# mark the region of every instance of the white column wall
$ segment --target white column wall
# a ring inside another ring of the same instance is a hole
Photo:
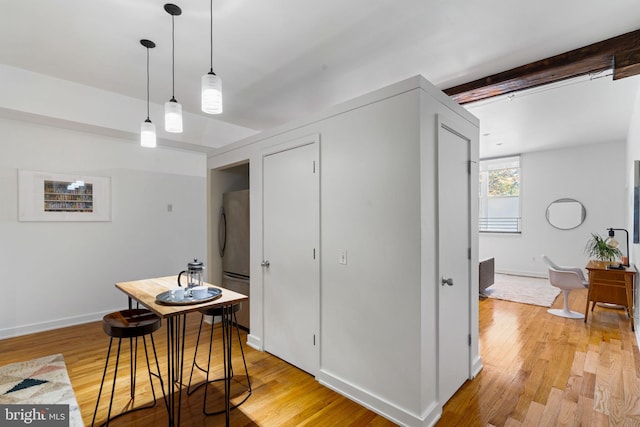
[[[321,225],[322,234],[321,303],[321,380],[348,391],[355,397],[367,393],[416,415],[420,415],[421,365],[421,269],[420,198],[419,91],[413,91],[330,119],[323,123],[321,131]],[[340,248],[347,250],[348,264],[341,266],[338,262]],[[431,299],[429,309],[435,311],[435,302]],[[433,210],[426,214],[433,219]]]
[[[440,105],[451,101],[423,80],[413,79],[346,103],[322,114],[237,143],[209,157],[208,168],[215,169],[250,159],[251,217],[251,334],[248,339],[250,346],[263,349],[262,278],[260,264],[262,253],[262,153],[278,145],[318,135],[320,140],[321,208],[320,371],[316,378],[324,384],[403,425],[430,425],[440,415],[441,405],[436,399],[437,365],[436,309],[437,299],[435,191],[436,168],[435,163],[436,113],[461,114],[473,122],[470,115],[457,105]],[[347,266],[338,262],[341,248],[347,251]]]
[[[99,319],[107,312],[127,307],[126,297],[113,286],[118,281],[177,274],[194,256],[206,260],[206,158],[204,154],[171,149],[145,149],[132,142],[95,134],[0,118],[0,195],[0,271],[2,275],[0,306],[0,338],[60,327]],[[18,222],[18,169],[111,177],[112,222]],[[168,212],[167,204],[172,204],[172,212]]]
[[[421,286],[420,216],[419,90],[378,102],[308,125],[302,126],[209,159],[209,168],[215,168],[249,158],[251,184],[251,335],[248,343],[262,350],[263,344],[261,253],[262,243],[262,153],[272,147],[320,134],[321,235],[320,368],[318,380],[358,401],[406,424],[420,415],[420,392],[421,346],[420,320]],[[347,249],[348,265],[338,264],[339,249]],[[430,299],[430,310],[435,312],[435,301]]]

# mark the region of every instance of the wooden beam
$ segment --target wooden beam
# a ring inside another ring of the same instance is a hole
[[[613,78],[615,80],[635,75],[640,73],[640,47],[623,51],[616,52],[614,56],[614,65],[615,63]]]
[[[614,72],[614,79],[640,74],[640,29],[622,35],[531,63],[519,67],[447,89],[443,90],[457,102],[463,104],[556,82],[567,79],[591,73],[599,72],[613,68]]]

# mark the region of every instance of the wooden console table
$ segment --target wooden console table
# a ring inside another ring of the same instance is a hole
[[[615,269],[606,269],[610,262],[605,262],[590,260],[586,267],[589,272],[589,286],[584,321],[586,323],[589,311],[589,303],[592,302],[591,312],[593,310],[596,302],[610,303],[625,306],[630,320],[632,330],[634,330],[633,307],[633,294],[634,278],[636,274],[636,270],[633,266],[627,267],[621,270]]]

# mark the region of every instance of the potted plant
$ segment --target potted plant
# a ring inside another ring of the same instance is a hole
[[[585,246],[584,250],[587,255],[601,261],[613,262],[614,261],[622,256],[621,252],[615,244],[612,245],[608,240],[595,233],[591,233],[591,236]]]

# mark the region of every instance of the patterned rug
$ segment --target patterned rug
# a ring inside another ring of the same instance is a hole
[[[557,296],[561,293],[560,289],[552,286],[547,279],[501,274],[496,274],[494,284],[485,289],[484,294],[489,297],[499,299],[522,303],[547,307],[551,307]]]
[[[61,353],[24,362],[11,364],[0,367],[0,405],[10,404],[15,405],[69,405],[69,427],[84,426],[79,408],[68,376],[64,359]]]

